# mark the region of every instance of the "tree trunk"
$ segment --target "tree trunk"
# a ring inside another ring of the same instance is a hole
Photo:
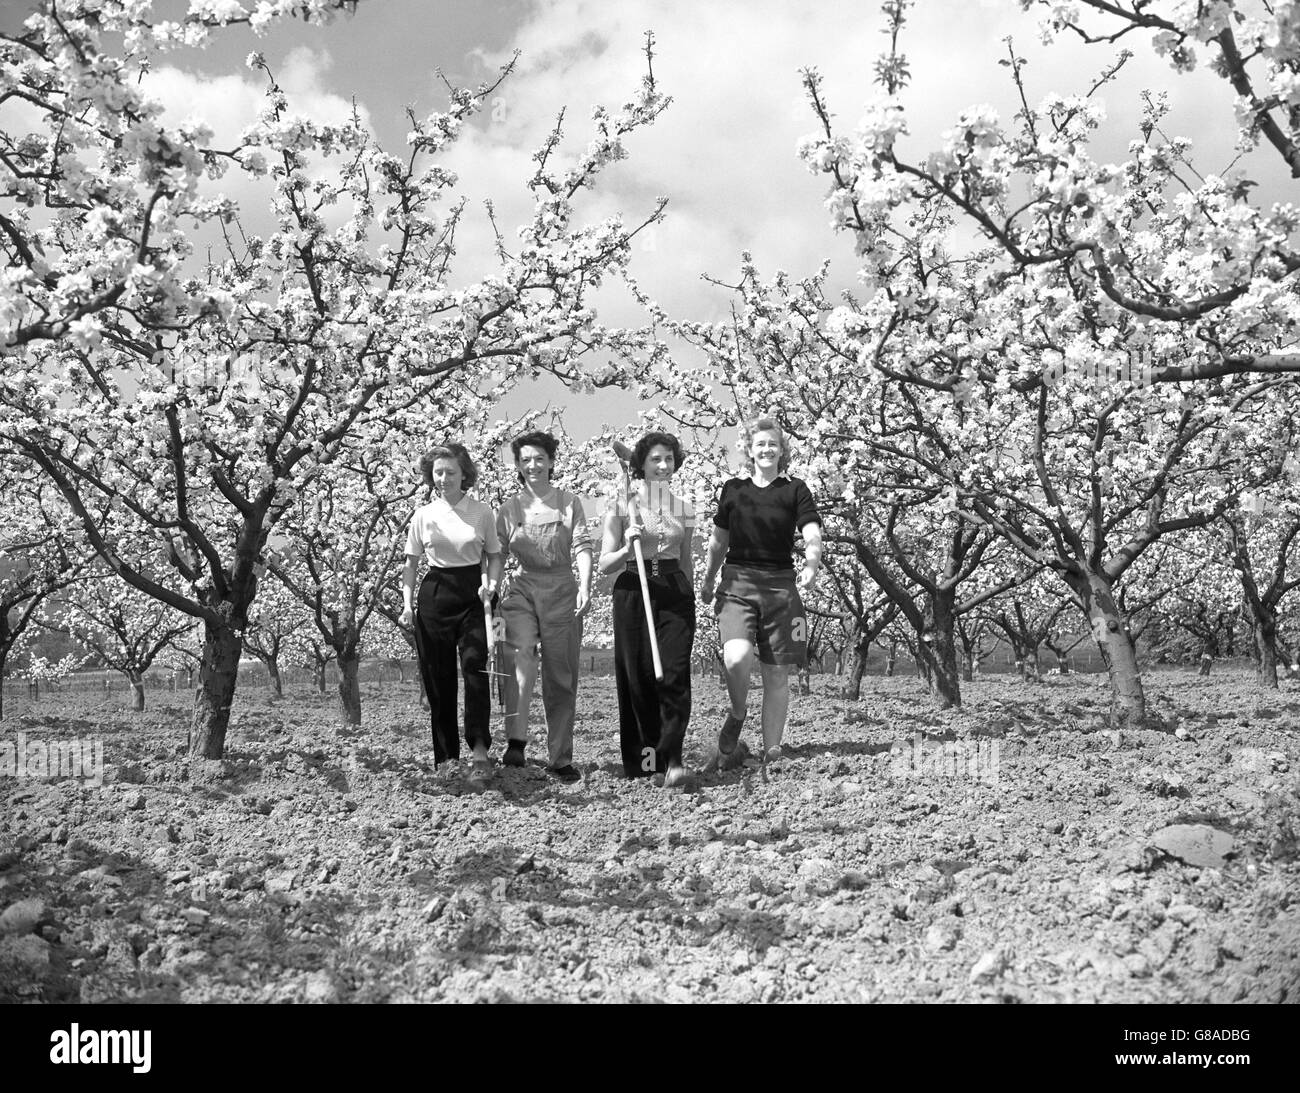
[[[1057,651],[1055,654],[1057,662],[1058,671],[1060,675],[1066,675],[1070,674],[1070,666],[1066,654]]]
[[[1112,725],[1117,728],[1146,728],[1145,694],[1133,641],[1115,602],[1109,582],[1102,574],[1087,573],[1067,576],[1067,581],[1086,606],[1086,613],[1108,673],[1112,698],[1110,716]]]
[[[1213,659],[1213,654],[1210,647],[1210,643],[1206,641],[1202,653],[1200,657],[1198,673],[1201,676],[1209,676]]]
[[[361,700],[358,675],[359,659],[354,651],[346,649],[338,653],[340,713],[343,724],[361,725]]]
[[[1257,663],[1259,685],[1276,690],[1279,686],[1277,669],[1278,657],[1276,616],[1270,608],[1262,604],[1254,607],[1253,634]]]
[[[891,677],[895,674],[897,650],[897,641],[891,641],[886,659],[885,673],[886,677]]]
[[[270,657],[265,660],[270,682],[276,697],[283,697],[283,691],[282,680],[278,665],[277,657]]]
[[[316,671],[316,682],[319,693],[325,694],[327,690],[326,679],[326,672],[327,662],[323,661],[318,661]]]
[[[973,682],[974,676],[974,652],[968,650],[963,653],[962,660],[962,682],[969,683]]]
[[[10,628],[8,620],[8,608],[0,604],[0,720],[3,720],[3,690],[4,670],[8,655],[13,643],[10,633]]]
[[[1278,690],[1278,633],[1274,626],[1257,623],[1255,627],[1255,645],[1260,657],[1260,685]]]
[[[229,625],[217,626],[205,621],[205,636],[190,735],[190,758],[219,759],[223,757],[232,700],[236,689],[239,658],[242,646],[241,636]]]
[[[846,689],[846,696],[849,700],[857,702],[860,698],[861,688],[866,669],[869,652],[870,643],[862,643],[856,647],[853,665]]]
[[[954,610],[955,592],[947,590],[931,596],[932,628],[928,633],[918,635],[918,659],[927,666],[926,678],[931,694],[938,698],[942,708],[961,706],[960,682],[955,625],[956,617]]]
[[[127,675],[132,692],[132,698],[131,709],[135,712],[142,712],[145,708],[145,693],[142,673],[138,671],[127,671]]]
[[[1039,649],[1031,644],[1027,649],[1024,661],[1024,678],[1030,682],[1041,682],[1041,668],[1039,658]]]

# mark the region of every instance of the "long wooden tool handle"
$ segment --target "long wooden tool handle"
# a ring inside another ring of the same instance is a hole
[[[654,673],[657,681],[663,681],[664,672],[658,643],[654,616],[640,537],[633,539],[633,546],[636,559],[646,621],[650,640]],[[629,491],[628,500],[628,512],[630,521],[638,524],[635,499]]]
[[[496,646],[494,629],[494,620],[490,597],[483,602],[486,637],[488,652],[488,673],[494,676],[496,672]],[[481,588],[486,589],[487,585],[486,573],[481,580]]]

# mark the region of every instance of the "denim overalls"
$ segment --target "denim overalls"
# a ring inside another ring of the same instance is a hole
[[[507,738],[515,740],[527,740],[529,707],[538,670],[537,648],[539,644],[543,702],[548,729],[549,766],[560,769],[571,763],[582,623],[575,615],[577,592],[572,560],[573,550],[591,549],[591,540],[580,501],[572,493],[557,489],[548,510],[525,513],[525,499],[519,495],[504,504],[498,514],[498,532],[504,549],[515,556],[520,566],[501,602],[500,609],[505,626],[504,658]]]

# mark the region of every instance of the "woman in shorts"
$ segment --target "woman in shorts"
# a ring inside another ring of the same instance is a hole
[[[701,597],[706,602],[715,600],[715,579],[721,566],[714,607],[718,619],[724,669],[731,707],[718,736],[718,755],[725,757],[735,752],[746,716],[751,670],[757,653],[763,685],[761,721],[765,761],[779,760],[789,704],[789,674],[791,667],[807,662],[807,622],[800,593],[812,590],[822,555],[821,520],[806,483],[787,474],[790,447],[778,422],[765,416],[746,425],[743,432],[751,474],[728,480],[721,489],[708,548]],[[804,563],[797,575],[792,563],[796,531],[804,541]]]
[[[525,764],[529,709],[539,665],[537,650],[539,646],[543,701],[548,729],[549,772],[566,783],[581,777],[571,762],[583,617],[590,603],[593,545],[580,499],[550,483],[559,444],[549,432],[530,432],[515,439],[511,445],[522,489],[498,509],[496,530],[503,546],[520,564],[499,606],[505,626],[506,719],[507,747],[502,763],[519,768]],[[575,553],[578,573],[576,583],[572,572]]]
[[[605,573],[621,569],[612,591],[615,671],[619,710],[621,752],[625,776],[633,778],[663,773],[665,788],[683,785],[689,777],[683,762],[683,745],[691,708],[691,657],[696,623],[693,578],[694,508],[671,492],[669,483],[685,456],[675,435],[653,431],[640,438],[632,453],[630,471],[634,481],[631,513],[627,497],[619,495],[605,514],[600,570]],[[652,617],[648,623],[633,542],[640,539]],[[651,626],[656,636],[663,673],[662,681],[655,678],[650,641]]]
[[[425,484],[436,492],[434,498],[413,513],[408,533],[402,583],[404,607],[400,622],[414,627],[421,676],[429,702],[435,765],[459,760],[460,748],[456,724],[457,702],[456,666],[458,658],[464,682],[464,735],[474,757],[470,775],[471,782],[487,782],[493,773],[487,751],[490,744],[490,691],[484,606],[494,595],[502,570],[501,549],[491,507],[467,495],[477,480],[477,470],[465,447],[451,442],[432,449],[419,460]],[[415,579],[421,558],[429,565],[416,597]]]

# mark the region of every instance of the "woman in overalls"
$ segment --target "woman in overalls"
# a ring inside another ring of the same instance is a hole
[[[665,788],[683,785],[688,776],[683,760],[683,745],[691,708],[691,658],[696,621],[693,578],[694,508],[671,492],[668,485],[685,456],[675,435],[652,431],[641,438],[631,455],[631,475],[636,480],[630,518],[628,499],[619,496],[606,512],[600,562],[602,573],[622,568],[612,591],[616,687],[619,701],[620,741],[624,773],[629,779],[663,773]],[[656,638],[663,672],[662,680],[655,679],[649,633],[633,543],[640,538]]]
[[[550,484],[559,444],[548,432],[530,432],[515,439],[511,445],[522,490],[497,510],[497,530],[503,549],[514,556],[519,566],[499,607],[505,626],[504,654],[507,749],[502,761],[506,766],[523,767],[528,736],[528,714],[538,669],[539,644],[543,700],[548,730],[549,771],[562,781],[576,781],[580,776],[572,762],[572,742],[582,630],[581,619],[590,604],[593,545],[581,503],[575,495]],[[578,579],[573,578],[573,554],[577,559]]]

